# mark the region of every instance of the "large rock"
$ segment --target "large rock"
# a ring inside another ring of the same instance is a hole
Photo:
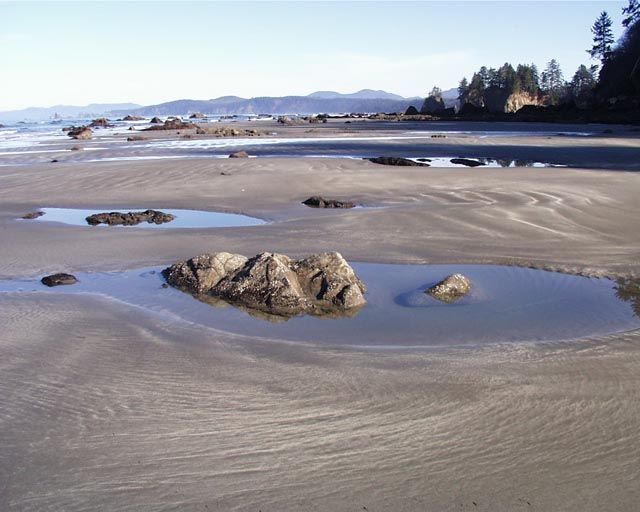
[[[96,127],[106,128],[112,126],[106,118],[97,118],[99,119],[94,119],[88,126],[93,128]]]
[[[368,160],[374,163],[383,165],[402,166],[421,166],[428,167],[428,164],[424,163],[417,162],[409,159],[396,157],[376,157],[374,158],[368,158]]]
[[[420,113],[417,109],[417,108],[413,106],[409,106],[405,112],[405,115],[409,116],[413,116],[421,114]]]
[[[198,296],[205,295],[206,302],[212,296],[247,309],[287,318],[306,313],[319,316],[328,315],[335,316],[348,315],[365,304],[364,294],[365,288],[352,269],[340,254],[335,252],[318,254],[299,260],[292,260],[286,255],[274,253],[262,253],[248,260],[240,255],[225,253],[204,254],[183,262],[179,262],[164,270],[163,274],[169,284]]]
[[[89,127],[83,126],[78,127],[72,126],[67,132],[68,136],[74,139],[81,140],[87,140],[92,138],[92,131]]]
[[[457,165],[461,165],[469,167],[475,167],[487,165],[485,163],[480,161],[471,159],[463,158],[454,158],[449,160],[451,163]]]
[[[123,118],[122,117],[122,121],[141,121],[145,119],[144,117],[131,115],[128,115]]]
[[[41,279],[42,284],[51,287],[63,285],[68,285],[75,284],[77,281],[76,277],[70,274],[62,273],[59,273],[47,276],[46,276]]]
[[[446,107],[443,98],[439,97],[430,96],[425,99],[421,109],[420,113],[425,114],[435,114],[444,113]]]
[[[164,122],[158,117],[153,117],[150,121],[151,124],[161,124]]]
[[[229,157],[230,158],[247,158],[250,156],[249,155],[246,151],[242,150],[230,154]]]
[[[148,209],[148,210],[137,212],[109,212],[94,214],[86,217],[87,223],[91,225],[105,224],[110,225],[125,225],[127,226],[136,225],[144,222],[156,224],[161,224],[169,222],[173,220],[176,216],[159,211]]]
[[[347,201],[341,201],[334,199],[328,199],[321,196],[312,196],[301,203],[313,208],[340,208],[347,209],[355,207],[357,205],[355,203]]]
[[[457,273],[451,275],[428,289],[425,292],[436,299],[446,303],[452,303],[457,301],[466,295],[471,291],[471,283],[469,279],[461,274]]]

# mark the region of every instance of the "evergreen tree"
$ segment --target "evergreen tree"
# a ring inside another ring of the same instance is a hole
[[[609,56],[614,39],[612,29],[611,30],[612,22],[606,11],[603,11],[597,19],[591,29],[593,36],[593,45],[591,49],[586,51],[591,55],[592,58],[597,58],[604,62]]]
[[[558,62],[553,58],[548,64],[541,76],[541,83],[544,94],[548,97],[550,104],[554,105],[558,104],[564,95],[566,89],[562,71]]]
[[[458,90],[458,99],[462,105],[468,102],[469,98],[469,84],[465,76],[459,83]]]
[[[594,75],[595,75],[596,68],[592,67],[589,70],[585,65],[581,65],[574,75],[569,85],[569,92],[571,97],[579,107],[587,107],[593,98],[593,89],[595,88],[597,81]]]
[[[640,3],[636,0],[629,0],[629,5],[625,8],[623,8],[622,12],[624,16],[622,23],[624,27],[628,27],[632,25],[640,20]]]
[[[429,95],[429,97],[433,97],[437,99],[443,98],[442,97],[442,91],[440,87],[434,86],[431,91]]]
[[[470,103],[478,107],[482,107],[484,104],[484,92],[485,90],[484,81],[480,73],[474,73],[471,81],[469,85],[468,99],[466,100]]]

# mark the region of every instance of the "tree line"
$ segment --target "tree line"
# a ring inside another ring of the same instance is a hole
[[[552,106],[563,104],[574,104],[580,108],[592,108],[603,102],[628,101],[630,97],[636,106],[640,96],[640,0],[629,0],[629,5],[623,8],[623,24],[625,31],[619,41],[615,44],[612,28],[612,21],[606,10],[600,14],[591,28],[593,36],[593,46],[586,51],[598,64],[580,65],[569,80],[565,80],[560,64],[553,58],[540,73],[535,64],[518,64],[516,69],[508,62],[496,69],[483,66],[469,80],[465,77],[459,82],[458,95],[460,105],[470,105],[476,108],[483,108],[495,97],[506,98],[515,93],[520,93],[529,97],[529,102]],[[440,90],[435,87],[430,95],[438,98]]]

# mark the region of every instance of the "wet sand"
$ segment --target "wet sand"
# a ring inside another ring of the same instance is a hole
[[[0,294],[0,508],[8,510],[426,510],[634,510],[640,498],[640,442],[636,436],[640,417],[640,336],[637,332],[576,342],[427,351],[384,351],[314,347],[238,336],[168,321],[160,316],[99,296]],[[637,202],[640,174],[625,171],[628,151],[637,149],[633,137],[599,139],[613,170],[549,169],[451,169],[386,167],[359,160],[274,158],[237,161],[203,158],[130,162],[61,163],[0,168],[0,277],[38,277],[48,272],[118,270],[164,264],[206,251],[224,250],[251,255],[267,249],[299,256],[321,250],[340,250],[350,260],[407,263],[502,263],[605,276],[640,276],[640,217]],[[101,206],[197,209],[241,213],[273,221],[268,225],[226,229],[113,230],[14,219],[40,207],[97,207]],[[314,193],[384,208],[331,211],[311,210],[298,203]],[[581,154],[584,140],[553,137],[544,144],[570,157]],[[502,144],[493,140],[472,139],[473,145]]]

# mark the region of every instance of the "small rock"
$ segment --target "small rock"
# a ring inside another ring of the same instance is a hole
[[[51,287],[62,285],[70,285],[76,283],[77,281],[76,277],[70,274],[62,273],[59,273],[47,276],[46,276],[41,279],[42,284]]]
[[[59,161],[57,159],[53,159],[52,158],[51,163],[58,163]]]
[[[421,166],[428,167],[429,165],[425,163],[416,162],[412,160],[404,158],[394,157],[377,157],[375,158],[368,158],[367,160],[377,164],[397,166]]]
[[[230,154],[229,157],[230,158],[248,158],[249,156],[247,152],[243,150],[241,151],[235,152]]]
[[[31,212],[27,213],[20,218],[24,219],[28,219],[26,220],[35,219],[45,215],[45,212],[39,211],[33,211],[35,212]]]
[[[78,146],[74,146],[70,148],[70,151],[78,151],[82,150],[82,148]]]
[[[446,303],[453,303],[460,299],[469,293],[471,289],[471,283],[469,279],[461,274],[457,273],[451,275],[428,289],[424,292],[436,299]]]
[[[136,141],[141,141],[146,140],[146,138],[141,136],[130,136],[125,139],[129,142]]]
[[[476,160],[464,158],[455,158],[450,160],[450,162],[456,165],[463,165],[468,167],[472,167],[483,166],[486,164],[477,160]]]
[[[315,208],[341,208],[346,209],[356,207],[355,203],[350,202],[324,198],[321,196],[312,196],[301,203],[310,207]]]

